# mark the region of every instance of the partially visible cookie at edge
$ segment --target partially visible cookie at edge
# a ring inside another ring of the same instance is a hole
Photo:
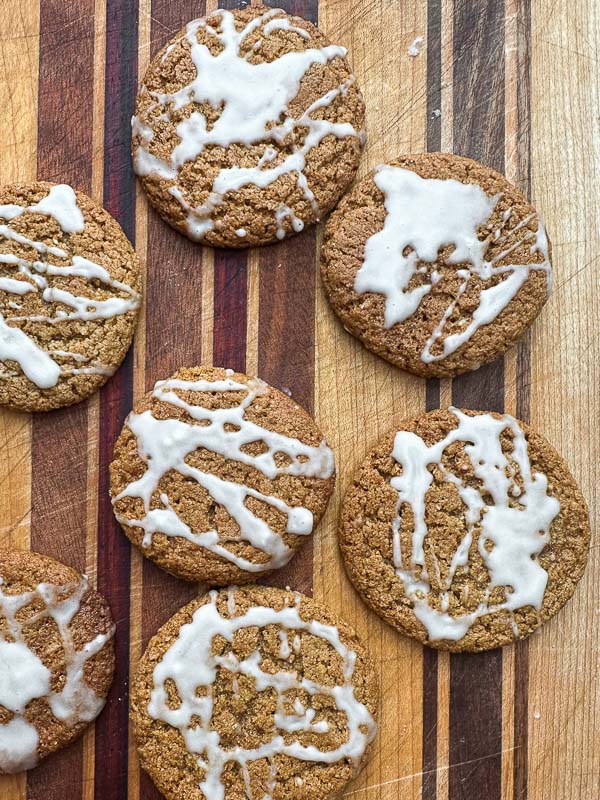
[[[137,257],[122,229],[112,216],[92,199],[64,184],[34,183],[8,185],[0,188],[0,404],[22,411],[45,411],[73,404],[86,398],[107,381],[123,360],[132,340],[140,302],[141,276]]]
[[[114,674],[113,623],[109,607],[104,599],[90,588],[87,580],[70,567],[34,552],[0,549],[0,773],[15,773],[34,768],[40,760],[78,737],[103,708]]]
[[[247,247],[270,243],[294,234],[318,220],[334,207],[356,174],[364,138],[365,105],[347,61],[345,48],[331,44],[327,37],[309,21],[266,6],[250,6],[232,11],[221,9],[191,22],[156,55],[145,75],[138,94],[133,125],[133,165],[153,206],[169,224],[196,241],[219,247]]]
[[[501,356],[531,325],[547,299],[551,286],[550,244],[541,217],[527,199],[499,173],[472,160],[448,153],[428,153],[406,156],[381,166],[358,183],[344,198],[327,223],[320,270],[328,299],[347,330],[369,349],[398,367],[424,377],[449,377],[472,370]]]
[[[348,574],[363,599],[387,622],[403,633],[433,647],[455,651],[479,651],[498,647],[527,636],[559,611],[572,595],[585,569],[591,535],[586,503],[564,460],[543,437],[509,415],[452,409],[433,411],[408,420],[380,441],[366,457],[344,498],[339,529],[340,545]]]
[[[367,760],[376,729],[378,687],[374,668],[354,630],[321,605],[300,594],[270,587],[251,586],[214,591],[193,601],[173,616],[153,637],[141,661],[131,689],[131,712],[141,764],[168,800],[233,800],[240,797],[271,797],[275,800],[327,800],[337,796]]]
[[[110,471],[110,486],[115,514],[127,535],[146,557],[180,578],[217,585],[248,582],[284,565],[312,532],[325,510],[335,483],[334,456],[312,418],[292,398],[256,378],[220,368],[200,367],[181,369],[167,380],[158,382],[152,391],[139,401],[128,417],[117,441]]]

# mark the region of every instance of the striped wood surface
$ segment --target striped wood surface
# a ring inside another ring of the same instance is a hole
[[[338,457],[339,477],[335,498],[314,539],[273,582],[313,593],[353,622],[367,640],[381,676],[383,697],[380,737],[372,761],[345,794],[360,800],[597,800],[600,790],[599,578],[598,548],[593,546],[587,574],[569,607],[528,641],[512,648],[474,656],[437,654],[401,638],[368,613],[348,584],[336,549],[335,526],[342,491],[367,448],[406,415],[448,403],[514,412],[540,429],[567,457],[597,520],[599,440],[598,252],[600,216],[599,83],[600,8],[594,0],[281,0],[277,4],[318,22],[331,37],[347,46],[368,106],[369,141],[360,172],[402,152],[444,149],[470,156],[501,170],[531,195],[546,217],[553,241],[556,271],[555,293],[534,329],[505,359],[454,381],[422,381],[396,371],[361,348],[332,317],[320,290],[317,266],[319,229],[258,252],[205,251],[169,229],[151,212],[134,181],[129,153],[129,124],[137,83],[153,54],[188,20],[218,5],[212,0],[115,0],[0,0],[0,182],[50,179],[70,182],[100,200],[118,218],[146,264],[146,300],[134,347],[117,375],[87,404],[39,417],[0,413],[0,544],[42,551],[86,571],[110,600],[118,626],[118,674],[107,708],[84,738],[28,775],[0,779],[0,800],[151,800],[159,795],[138,767],[127,726],[128,676],[153,631],[196,592],[132,553],[112,517],[107,495],[107,469],[114,440],[134,398],[179,366],[210,362],[258,373],[314,411]],[[426,38],[420,57],[410,59],[406,49],[418,35]]]

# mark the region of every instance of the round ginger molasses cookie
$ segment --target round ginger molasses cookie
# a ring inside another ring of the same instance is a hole
[[[119,224],[100,206],[88,197],[66,185],[37,182],[28,184],[10,185],[0,188],[0,404],[27,411],[45,411],[79,402],[105,383],[121,363],[132,340],[140,299],[141,278],[137,257]]]
[[[156,55],[147,71],[139,91],[132,125],[134,166],[153,205],[168,223],[190,238],[213,246],[244,247],[266,244],[298,232],[332,209],[353,179],[358,166],[364,135],[364,104],[347,61],[345,48],[333,45],[312,23],[278,9],[250,5],[242,10],[221,10],[191,22]]]
[[[584,570],[589,549],[590,530],[586,503],[565,462],[544,438],[510,415],[453,409],[433,411],[404,422],[398,431],[383,438],[367,457],[343,500],[339,540],[349,576],[364,600],[388,623],[425,644],[453,651],[479,651],[498,647],[527,636],[559,610],[572,595]]]
[[[407,156],[377,168],[344,198],[326,226],[321,268],[325,289],[334,310],[348,330],[369,349],[399,367],[424,377],[448,377],[472,370],[502,355],[535,319],[547,299],[551,281],[550,248],[543,223],[527,199],[499,173],[472,160],[443,152]]]
[[[130,413],[115,447],[114,460],[110,468],[114,512],[128,537],[150,559],[179,578],[217,585],[248,582],[287,563],[324,513],[335,483],[334,456],[312,418],[291,398],[260,380],[219,368],[199,367],[180,369],[172,378],[158,382]]]
[[[74,570],[50,558],[31,552],[2,550],[0,554],[0,773],[17,773],[34,767],[40,759],[65,746],[75,739],[102,710],[114,674],[113,624],[109,607],[104,599],[89,588],[88,581]]]
[[[250,586],[213,591],[187,604],[156,633],[143,656],[131,689],[131,712],[141,764],[168,800],[236,800],[243,797],[268,798],[275,800],[326,800],[337,795],[363,765],[376,732],[378,688],[372,663],[353,630],[313,600],[297,593],[269,587]]]

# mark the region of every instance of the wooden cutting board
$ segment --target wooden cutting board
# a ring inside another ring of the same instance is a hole
[[[593,543],[586,575],[569,606],[527,642],[478,656],[438,654],[400,637],[367,611],[347,582],[336,547],[336,521],[342,491],[367,449],[406,415],[447,404],[508,411],[532,422],[567,458],[588,499],[597,523],[600,447],[599,344],[600,104],[600,7],[595,0],[283,0],[276,4],[318,22],[333,40],[347,46],[368,106],[368,143],[360,172],[401,153],[442,149],[474,157],[502,171],[532,197],[545,216],[554,246],[555,291],[534,329],[504,359],[457,380],[425,382],[393,369],[358,345],[332,316],[320,288],[317,261],[320,230],[312,229],[284,243],[258,251],[229,252],[204,250],[168,228],[148,207],[131,171],[129,123],[138,81],[153,54],[190,19],[216,7],[215,1],[169,0],[0,0],[0,181],[63,180],[96,197],[119,220],[146,264],[146,301],[135,344],[122,368],[95,398],[71,409],[33,417],[5,412],[0,416],[0,544],[40,550],[87,572],[109,600],[118,624],[116,681],[105,712],[82,740],[27,775],[0,780],[0,798],[38,800],[154,800],[159,794],[139,769],[127,730],[128,677],[153,631],[198,590],[166,575],[132,551],[113,518],[107,492],[107,470],[113,443],[133,400],[179,366],[210,362],[260,374],[314,412],[336,453],[340,472],[335,498],[314,539],[273,582],[311,593],[351,621],[366,639],[383,683],[381,730],[372,761],[344,795],[359,800],[596,800],[600,796],[599,551]],[[419,35],[425,39],[420,55],[411,59],[406,50]]]

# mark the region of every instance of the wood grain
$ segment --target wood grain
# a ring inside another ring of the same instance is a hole
[[[0,181],[67,180],[102,201],[124,226],[145,266],[146,301],[133,348],[122,368],[99,394],[77,408],[33,418],[4,411],[0,415],[0,544],[39,549],[87,571],[110,600],[118,625],[118,674],[107,708],[84,739],[27,776],[0,778],[0,800],[61,800],[68,793],[78,800],[158,800],[159,794],[140,771],[127,720],[128,680],[150,635],[199,588],[178,582],[132,551],[113,518],[107,494],[107,470],[115,438],[135,398],[179,367],[203,361],[256,372],[313,411],[336,453],[339,477],[334,499],[312,542],[270,582],[310,592],[352,622],[367,641],[382,683],[381,732],[371,763],[345,792],[358,800],[596,800],[600,794],[600,633],[597,588],[600,577],[600,551],[594,541],[587,573],[571,604],[526,643],[477,657],[438,655],[396,635],[365,608],[349,584],[337,551],[336,526],[342,494],[367,449],[406,415],[451,403],[506,410],[530,421],[565,454],[589,501],[594,527],[598,521],[600,442],[600,346],[597,335],[600,204],[600,70],[600,9],[594,0],[487,0],[478,4],[462,0],[268,0],[317,22],[334,39],[347,46],[367,103],[368,142],[360,173],[400,153],[445,149],[469,155],[504,171],[543,210],[552,239],[556,271],[555,292],[533,329],[503,360],[454,381],[419,381],[392,368],[366,351],[340,327],[324,299],[318,273],[319,227],[268,249],[235,252],[203,250],[167,228],[137,191],[129,154],[129,124],[138,80],[155,52],[191,18],[218,6],[217,0],[43,0],[0,0],[0,50],[4,77],[0,82]],[[420,56],[410,59],[406,50],[418,35],[426,39]]]

